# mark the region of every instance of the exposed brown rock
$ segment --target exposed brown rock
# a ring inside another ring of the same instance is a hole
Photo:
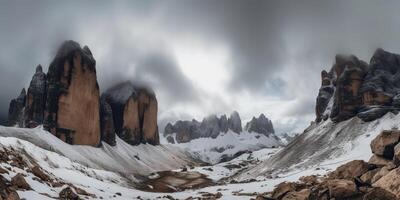
[[[364,183],[371,184],[373,183],[372,180],[375,175],[381,170],[380,168],[376,168],[376,169],[371,170],[362,175],[360,178]]]
[[[130,82],[125,82],[108,89],[104,96],[107,102],[111,106],[114,122],[115,130],[118,136],[129,144],[136,145],[142,143],[147,143],[155,145],[159,143],[159,136],[157,122],[157,115],[158,109],[157,100],[154,93],[150,90],[143,87],[135,86]]]
[[[336,55],[336,62],[333,67],[337,77],[336,82],[336,88],[334,96],[334,103],[332,111],[330,116],[333,121],[342,121],[350,118],[356,115],[362,100],[359,90],[361,86],[364,77],[366,73],[367,65],[365,62],[361,61],[353,55],[348,56],[342,55]]]
[[[309,200],[311,195],[311,191],[308,189],[304,189],[299,191],[297,191],[299,192],[295,191],[290,192],[283,197],[282,200]]]
[[[376,182],[384,176],[388,174],[390,172],[390,168],[389,170],[386,166],[381,168],[380,167],[379,171],[376,172],[371,181],[371,183],[375,183]]]
[[[341,199],[348,198],[354,196],[358,194],[356,185],[355,184],[353,181],[337,179],[332,179],[334,180],[329,180],[328,183],[329,193],[331,198]]]
[[[95,67],[96,63],[89,49],[86,47],[82,49],[79,44],[73,41],[67,41],[63,43],[56,56],[50,65],[48,73],[48,91],[45,118],[45,127],[52,133],[64,141],[71,144],[98,146],[100,141],[100,111],[99,113],[100,103],[99,88],[97,82],[96,69]]]
[[[27,183],[23,175],[19,173],[18,174],[14,176],[11,180],[11,184],[15,186],[20,189],[30,190],[31,188],[29,184]]]
[[[78,200],[80,199],[78,195],[76,194],[72,188],[68,187],[66,187],[66,188],[62,190],[59,194],[59,199],[62,200]]]
[[[400,143],[396,145],[394,149],[394,155],[393,160],[395,165],[399,166],[400,164]]]
[[[373,188],[372,190],[368,192],[363,196],[363,200],[396,200],[397,198],[394,194],[384,189],[380,188]]]
[[[388,173],[372,185],[375,187],[379,187],[388,191],[396,195],[398,199],[399,197],[400,199],[400,168],[396,168]]]
[[[330,116],[328,115],[324,115],[324,113],[332,96],[333,96],[334,90],[332,72],[327,73],[324,69],[321,73],[321,87],[320,87],[316,102],[316,106],[315,110],[316,114],[316,121],[319,122],[323,119],[324,120],[325,120]]]
[[[392,160],[387,159],[383,157],[375,155],[373,155],[368,162],[370,164],[377,165],[375,166],[381,167],[390,165],[394,165],[392,161]]]
[[[398,130],[384,130],[373,140],[372,141],[370,146],[372,151],[375,155],[381,156],[388,159],[393,159],[394,155],[394,149],[395,145],[399,143],[400,139],[400,131]]]
[[[356,177],[358,177],[362,175],[371,169],[372,167],[371,165],[367,163],[362,160],[353,160],[355,161],[351,161],[339,167],[333,172],[329,175],[330,178],[337,179],[346,179],[351,180]]]
[[[46,181],[47,182],[51,180],[49,176],[45,173],[43,171],[40,167],[36,166],[35,165],[32,169],[32,173],[43,181]]]
[[[286,195],[288,193],[296,190],[296,184],[291,182],[283,182],[279,184],[275,187],[275,188],[272,193],[272,198],[276,199],[280,199]]]

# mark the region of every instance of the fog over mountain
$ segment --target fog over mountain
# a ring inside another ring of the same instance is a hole
[[[367,61],[378,46],[392,52],[400,52],[400,19],[397,14],[400,2],[392,1],[285,1],[207,1],[81,1],[71,2],[37,1],[0,1],[0,90],[2,94],[0,98],[0,114],[2,121],[6,118],[10,99],[16,97],[21,89],[27,86],[37,65],[41,64],[46,71],[60,44],[65,40],[71,39],[90,47],[95,59],[100,90],[104,91],[113,84],[126,80],[143,82],[154,88],[159,104],[159,125],[162,129],[165,122],[180,119],[190,120],[194,118],[200,119],[207,115],[227,113],[238,110],[244,122],[264,112],[272,120],[277,133],[299,131],[304,129],[314,117],[315,100],[320,86],[320,73],[322,69],[330,69],[336,53],[352,53]]]

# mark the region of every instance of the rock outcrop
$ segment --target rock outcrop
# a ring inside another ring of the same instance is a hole
[[[264,114],[260,114],[259,118],[253,117],[251,121],[246,124],[245,129],[246,131],[251,132],[255,132],[261,134],[268,135],[272,133],[273,134],[275,133],[272,122],[267,118],[266,118]]]
[[[97,146],[100,142],[100,96],[95,67],[96,63],[88,47],[81,48],[79,44],[73,41],[65,41],[58,51],[56,56],[50,65],[47,76],[48,82],[48,91],[45,118],[45,128],[64,141],[71,144],[88,145]]]
[[[191,121],[184,121],[180,120],[176,122],[172,126],[171,122],[167,124],[164,130],[164,136],[171,139],[167,141],[173,141],[173,134],[175,134],[175,141],[178,143],[185,143],[198,138],[214,138],[218,137],[221,133],[225,133],[230,130],[238,134],[242,131],[241,120],[238,112],[234,111],[228,119],[225,114],[219,117],[215,115],[211,115],[205,118],[200,122],[194,119]]]
[[[327,176],[321,177],[315,176],[301,177],[298,182],[287,182],[278,184],[272,192],[268,192],[258,196],[256,200],[277,199],[275,200],[294,199],[339,199],[356,200],[360,199],[367,200],[391,200],[400,199],[400,166],[393,163],[396,158],[391,158],[383,165],[377,165],[374,163],[357,160],[351,161],[339,167]],[[400,143],[397,130],[384,131],[371,142],[371,148],[374,155],[370,160],[374,160],[378,157],[387,159],[381,156],[386,156],[385,152],[395,152],[394,147]]]
[[[400,108],[400,72],[400,55],[390,53],[381,49],[377,49],[368,64],[352,55],[348,56],[340,55],[336,55],[336,61],[329,73],[325,71],[321,72],[322,82],[321,87],[317,98],[316,111],[316,121],[326,120],[330,117],[333,121],[338,122],[346,120],[352,117],[357,116],[365,121],[371,121],[379,118],[389,112],[397,113]]]
[[[46,74],[44,73],[41,65],[38,65],[31,81],[27,92],[27,96],[25,108],[25,126],[33,128],[40,124],[43,124],[45,107],[46,106],[47,88],[47,83]]]
[[[20,94],[17,98],[11,100],[9,107],[8,118],[8,124],[12,126],[17,125],[21,127],[23,126],[24,118],[24,111],[26,99],[26,92],[23,88]]]
[[[134,145],[142,143],[147,143],[155,145],[159,144],[159,138],[157,122],[157,118],[158,106],[156,97],[153,91],[147,88],[133,85],[131,82],[124,82],[109,89],[103,94],[106,101],[111,106],[114,121],[114,125],[116,133],[119,137],[128,143]]]
[[[70,144],[97,146],[101,145],[100,141],[104,141],[110,145],[116,145],[116,133],[127,142],[133,145],[142,143],[159,144],[157,121],[157,100],[153,91],[144,87],[133,87],[129,82],[128,87],[114,87],[116,95],[107,93],[101,98],[96,73],[96,62],[88,46],[82,47],[74,41],[65,41],[61,46],[49,67],[47,74],[43,72],[42,66],[38,65],[29,86],[27,94],[24,88],[19,97],[11,101],[9,109],[9,125],[32,128],[42,124],[44,128],[62,140]]]
[[[242,122],[238,112],[237,111],[233,111],[230,116],[228,120],[228,129],[232,130],[233,132],[238,133],[242,132]]]
[[[114,124],[113,115],[112,109],[110,105],[109,105],[104,97],[102,97],[100,101],[100,120],[101,136],[101,140],[107,143],[112,146],[116,146],[116,136]]]

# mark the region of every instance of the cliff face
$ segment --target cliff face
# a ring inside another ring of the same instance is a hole
[[[27,98],[25,106],[25,126],[33,128],[40,124],[42,124],[44,119],[44,113],[46,104],[47,90],[47,81],[46,74],[44,73],[41,65],[38,65],[29,86],[27,94]]]
[[[246,130],[249,132],[255,132],[257,133],[267,135],[276,133],[275,132],[273,126],[272,121],[267,118],[266,118],[264,114],[259,114],[261,115],[257,118],[253,117],[251,121],[246,124],[245,129]]]
[[[135,87],[129,83],[127,87],[114,87],[114,90],[108,90],[114,95],[105,94],[100,100],[100,94],[96,72],[96,62],[88,46],[81,48],[79,44],[73,41],[66,41],[61,46],[49,67],[48,74],[44,73],[40,64],[36,69],[27,93],[23,90],[19,97],[11,101],[9,111],[9,124],[32,128],[42,124],[44,128],[64,141],[71,144],[99,146],[101,140],[113,146],[117,143],[115,134],[134,146],[141,143],[159,144],[157,121],[157,99],[152,91],[143,87]],[[115,96],[113,92],[118,92]]]
[[[159,139],[157,121],[158,106],[156,96],[151,90],[141,87],[133,85],[131,82],[125,82],[108,89],[103,95],[108,104],[110,105],[112,110],[116,134],[125,141],[130,144],[135,145],[142,143],[147,143],[155,145],[159,143]]]
[[[97,81],[95,65],[96,63],[88,47],[82,49],[78,43],[71,41],[66,41],[59,50],[56,57],[50,65],[48,75],[48,91],[45,123],[45,127],[52,133],[69,144],[89,145],[96,146],[100,144],[100,111],[99,113],[100,103],[99,89]]]
[[[357,116],[365,121],[371,121],[380,117],[389,112],[393,112],[397,113],[400,107],[400,55],[387,52],[382,49],[377,49],[371,59],[369,64],[352,55],[348,56],[336,55],[336,61],[329,73],[325,71],[322,72],[322,84],[317,98],[316,111],[316,121],[326,120],[330,117],[333,121],[338,122]]]

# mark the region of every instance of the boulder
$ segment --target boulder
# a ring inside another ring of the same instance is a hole
[[[379,167],[390,166],[390,165],[394,165],[392,161],[392,160],[387,159],[383,157],[375,155],[373,155],[368,162],[370,164],[375,165]]]
[[[59,194],[59,199],[62,200],[77,200],[81,199],[79,197],[72,188],[68,187],[64,188]]]
[[[106,102],[105,97],[102,97],[100,101],[100,122],[101,136],[101,140],[112,146],[116,146],[116,138],[114,124],[113,115],[112,110],[110,105]]]
[[[44,73],[41,65],[38,65],[30,83],[27,93],[27,97],[25,107],[25,125],[31,128],[35,127],[40,124],[43,124],[47,93],[47,81],[46,74]]]
[[[291,182],[283,182],[279,184],[278,184],[275,188],[272,193],[272,198],[275,199],[280,199],[290,192],[292,192],[296,190],[296,184]]]
[[[37,177],[41,179],[42,181],[46,181],[47,182],[51,180],[49,176],[45,173],[43,171],[40,167],[36,166],[35,165],[32,169],[32,173]]]
[[[370,191],[366,193],[363,197],[363,200],[394,200],[398,198],[392,193],[384,189],[377,187],[379,188],[374,188]]]
[[[384,176],[388,174],[389,173],[391,169],[389,169],[389,168],[385,166],[386,167],[379,168],[379,169],[375,174],[371,180],[371,183],[375,183],[376,182]]]
[[[372,141],[370,146],[372,151],[375,155],[381,156],[388,159],[393,159],[394,155],[394,149],[395,145],[399,143],[400,139],[400,131],[396,130],[384,130],[373,140]]]
[[[31,188],[30,186],[26,181],[23,175],[19,173],[18,174],[14,176],[11,180],[11,184],[16,187],[20,189],[30,190]]]
[[[100,98],[95,66],[96,62],[93,57],[91,52],[88,47],[81,48],[79,44],[73,41],[66,41],[60,47],[55,58],[50,64],[47,76],[48,90],[46,102],[45,121],[44,126],[47,130],[67,143],[72,144],[98,146],[100,142]]]
[[[356,177],[359,177],[367,172],[372,169],[372,166],[362,160],[353,160],[355,161],[351,161],[339,167],[329,175],[330,178],[335,179],[343,179],[352,180]]]
[[[104,97],[109,105],[111,106],[114,122],[115,132],[123,140],[132,145],[137,145],[143,143],[147,143],[155,145],[159,144],[159,139],[157,121],[158,106],[156,97],[153,91],[145,87],[134,84],[130,82],[123,82],[112,87],[104,93]]]
[[[395,165],[399,166],[400,164],[400,143],[396,145],[394,149],[394,155],[393,160]]]
[[[268,135],[272,133],[273,134],[275,133],[271,120],[267,119],[264,114],[259,114],[261,115],[257,118],[253,117],[251,121],[246,124],[245,129],[246,131],[251,132],[255,132],[261,134]]]
[[[400,198],[400,168],[396,168],[385,175],[372,185],[375,187],[379,187],[388,191],[392,193],[398,197],[396,198]]]
[[[21,127],[23,127],[24,117],[24,108],[26,101],[26,92],[24,87],[20,93],[20,95],[16,98],[11,100],[9,107],[8,116],[8,124],[12,126],[17,125]]]
[[[175,141],[173,137],[171,136],[167,136],[167,142],[171,144],[175,144]]]
[[[311,191],[308,189],[302,189],[304,190],[297,191],[293,191],[286,194],[282,199],[283,200],[309,200],[311,195]]]
[[[233,111],[230,115],[230,117],[228,119],[228,128],[234,132],[239,134],[240,133],[242,132],[242,122],[238,112],[237,111]]]
[[[381,170],[380,168],[376,168],[376,169],[371,170],[363,174],[360,178],[362,182],[367,184],[371,184],[374,182],[372,181],[374,176]]]
[[[331,180],[329,180],[328,183],[329,193],[331,198],[342,199],[348,198],[354,196],[356,196],[358,193],[357,188],[354,182],[349,180],[335,179]]]

